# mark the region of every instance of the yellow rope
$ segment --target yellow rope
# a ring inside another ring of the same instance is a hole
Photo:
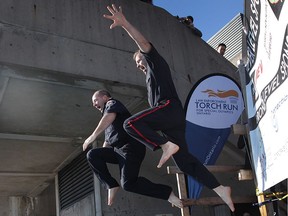
[[[279,201],[284,199],[288,197],[288,196],[287,192],[275,192],[267,193],[261,192],[260,194],[258,187],[256,190],[256,196],[260,196],[263,195],[267,198],[272,197],[276,197]],[[285,194],[284,196],[280,197],[278,196],[281,195],[282,195]]]

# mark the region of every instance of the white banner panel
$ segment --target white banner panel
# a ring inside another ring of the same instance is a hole
[[[271,0],[245,0],[246,38],[246,48],[247,62],[245,66],[248,74],[248,81],[246,87],[246,94],[248,106],[247,108],[250,128],[250,137],[253,161],[257,179],[258,189],[263,191],[288,178],[287,166],[288,162],[288,85],[287,77],[288,77],[288,9],[287,1],[283,0],[279,1]]]
[[[187,108],[186,120],[192,123],[203,127],[217,129],[229,128],[236,123],[244,108],[243,100],[241,90],[233,80],[229,77],[222,74],[212,74],[199,81],[192,94]]]

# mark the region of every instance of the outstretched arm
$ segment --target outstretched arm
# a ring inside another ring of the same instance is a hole
[[[128,22],[126,18],[122,12],[122,10],[121,5],[118,10],[114,4],[112,4],[112,7],[108,6],[107,7],[107,8],[111,14],[112,15],[103,15],[104,17],[113,21],[113,22],[110,27],[110,29],[114,28],[114,27],[118,26],[122,27],[135,42],[140,50],[143,52],[147,53],[150,51],[151,47],[151,45],[149,41],[144,37],[142,33],[137,30],[133,25]]]
[[[116,113],[107,113],[105,114],[104,114],[97,126],[93,133],[87,138],[83,144],[83,151],[85,151],[89,145],[90,144],[105,130],[108,126],[112,124],[116,117]]]

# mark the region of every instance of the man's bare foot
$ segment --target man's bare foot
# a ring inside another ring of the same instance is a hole
[[[174,206],[178,207],[179,208],[183,208],[183,204],[181,200],[172,192],[174,191],[172,191],[168,199],[168,203],[169,202]]]
[[[161,168],[164,163],[174,154],[179,150],[179,146],[169,141],[168,142],[162,145],[161,146],[161,147],[163,151],[163,153],[160,160],[158,166],[157,164],[157,168]]]
[[[236,211],[235,210],[235,209],[231,196],[231,188],[227,186],[225,186],[225,187],[221,185],[219,186],[218,187],[213,189],[222,199],[229,207],[232,212]]]
[[[112,205],[116,194],[119,189],[119,187],[116,187],[108,189],[108,205],[111,206]]]

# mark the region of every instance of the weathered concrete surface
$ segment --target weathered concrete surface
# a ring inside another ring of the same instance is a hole
[[[95,216],[94,198],[93,194],[90,195],[80,201],[69,207],[64,210],[62,210],[60,216],[83,216]]]
[[[91,105],[91,96],[96,89],[105,88],[112,92],[113,97],[120,99],[133,114],[147,106],[144,75],[136,69],[132,56],[137,47],[121,28],[109,29],[111,21],[105,19],[101,16],[109,11],[105,7],[113,1],[77,0],[66,1],[62,0],[0,0],[0,7],[0,156],[1,160],[0,171],[0,201],[5,204],[1,205],[0,214],[6,215],[10,208],[5,205],[8,196],[40,196],[59,170],[81,151],[81,145],[84,139],[91,133],[101,116]],[[222,73],[227,74],[237,80],[236,68],[222,57],[200,38],[192,34],[192,32],[164,10],[139,1],[118,0],[117,5],[121,5],[128,19],[144,33],[167,60],[171,68],[174,81],[183,105],[190,90],[197,80],[210,73]],[[143,211],[154,210],[146,207],[151,200],[144,198],[135,199],[125,194],[125,200],[119,204],[124,208],[129,208],[125,205],[143,207]],[[154,177],[160,174],[158,169],[145,173]],[[230,163],[235,160],[234,154],[232,158],[229,152],[224,158]],[[162,171],[162,177],[158,180],[165,182],[169,178]],[[156,155],[149,163],[155,165],[160,155]],[[169,204],[159,201],[154,201],[162,207]],[[240,153],[233,148],[235,154]],[[244,157],[240,154],[239,161]],[[110,210],[105,208],[107,215]],[[53,193],[49,193],[54,200]]]
[[[13,1],[3,0],[1,4],[2,27],[1,32],[1,61],[8,63],[85,76],[135,85],[143,85],[143,75],[137,71],[131,58],[136,46],[122,28],[108,29],[112,21],[104,19],[102,15],[108,12],[106,7],[111,1],[93,1],[89,0],[68,2],[64,1],[35,1],[31,0],[25,1]],[[215,50],[199,38],[192,34],[190,30],[181,24],[172,16],[162,9],[134,1],[118,1],[122,6],[129,20],[136,26],[141,29],[167,60],[173,70],[176,86],[183,86],[179,84],[188,86],[198,80],[198,77],[213,72],[233,73],[235,68],[228,63],[222,64],[225,60],[215,54]],[[180,95],[186,96],[188,90],[182,92],[180,88]]]

